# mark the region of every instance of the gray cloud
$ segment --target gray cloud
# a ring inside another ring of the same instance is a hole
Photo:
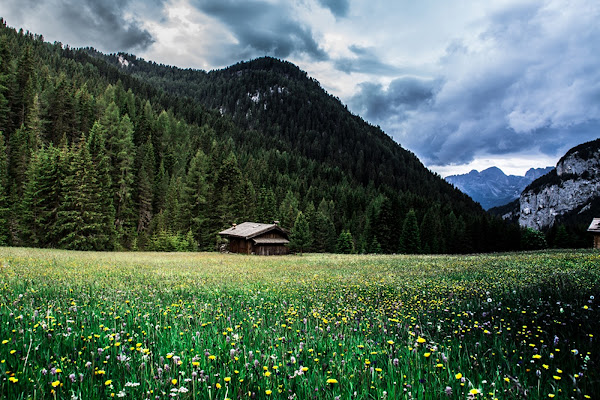
[[[359,110],[359,114],[365,116],[368,120],[382,121],[388,119],[398,120],[406,117],[406,113],[428,105],[434,96],[438,82],[423,80],[411,77],[406,77],[393,80],[388,87],[384,89],[382,85],[373,83],[363,83],[359,85],[359,92],[350,100],[350,104],[354,110]]]
[[[147,30],[143,28],[138,20],[125,18],[130,1],[108,0],[97,1],[93,0],[71,0],[25,1],[26,6],[21,2],[9,0],[6,6],[7,19],[9,24],[28,25],[33,22],[35,26],[33,30],[74,46],[87,46],[92,45],[104,51],[120,51],[143,50],[147,48],[154,42],[154,38]],[[152,2],[145,5],[150,8]]]
[[[357,57],[345,57],[334,60],[334,67],[338,70],[347,73],[352,73],[354,72],[370,74],[391,76],[400,74],[404,72],[401,68],[382,62],[377,56],[371,48],[367,48],[356,45],[352,45],[348,47]]]
[[[349,0],[318,0],[321,5],[327,8],[331,11],[334,16],[339,17],[345,17],[348,15],[349,7]]]
[[[320,48],[311,31],[307,26],[294,19],[290,9],[284,4],[276,4],[259,0],[244,1],[232,0],[198,0],[193,3],[203,12],[218,19],[228,27],[239,42],[227,52],[235,55],[239,59],[241,54],[246,58],[264,55],[270,55],[282,58],[297,54],[308,54],[312,59],[321,61],[328,59],[328,55]]]
[[[386,88],[380,85],[362,84],[350,103],[351,108],[383,128],[406,147],[414,151],[427,165],[443,165],[467,163],[482,155],[503,155],[531,150],[554,156],[577,144],[600,136],[600,55],[600,26],[596,23],[600,15],[600,5],[590,2],[578,2],[567,9],[558,2],[549,1],[544,4],[536,2],[504,9],[493,15],[479,35],[452,42],[439,60],[438,73],[430,87],[427,82],[395,80]]]

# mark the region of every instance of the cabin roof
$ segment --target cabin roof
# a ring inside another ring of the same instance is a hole
[[[588,232],[599,233],[600,233],[600,218],[594,218],[588,228]]]
[[[276,224],[266,224],[250,222],[244,222],[244,223],[237,225],[231,227],[218,233],[219,235],[232,237],[236,237],[243,238],[247,240],[272,230],[277,230],[283,235],[287,237],[287,232],[280,227]]]

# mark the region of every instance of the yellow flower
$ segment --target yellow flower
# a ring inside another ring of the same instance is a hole
[[[172,358],[173,356],[173,354],[172,353],[168,353],[166,357],[168,359]]]
[[[538,359],[542,358],[542,356],[538,354],[534,355],[533,354],[533,359]]]
[[[561,380],[561,377],[559,376],[554,375],[553,378],[556,380]]]
[[[427,340],[421,337],[418,337],[417,342],[418,343],[425,343],[426,341]]]
[[[478,394],[479,392],[479,390],[474,388],[475,389],[472,389],[468,392],[472,395]]]
[[[207,358],[209,358],[209,360],[215,360],[216,358],[216,356],[215,355],[211,355]]]
[[[558,370],[556,370],[558,374],[559,372],[559,374],[563,372],[561,369],[557,369]]]
[[[307,372],[308,371],[308,367],[303,367],[302,370],[303,372]]]
[[[199,366],[200,363],[196,361],[194,361],[193,360],[192,365],[195,367]]]
[[[216,383],[215,387],[218,389],[220,389],[222,387],[220,383]]]
[[[389,340],[386,342],[390,345],[393,345],[394,343],[394,341],[393,340]]]
[[[548,368],[549,370],[549,365],[545,364],[543,364],[542,367],[547,370]]]
[[[330,378],[325,381],[329,384],[335,384],[339,382],[336,379]]]
[[[17,383],[18,382],[18,378],[12,377],[11,378],[10,376],[9,381],[13,383]]]
[[[173,378],[171,381],[172,384],[175,385],[177,384],[177,379]]]
[[[264,376],[269,377],[271,374],[271,372],[269,371],[265,371],[264,374]]]
[[[456,379],[461,379],[463,377],[462,373],[457,373],[455,376]]]
[[[52,387],[56,388],[57,387],[60,385],[60,381],[59,380],[55,380],[57,381],[54,381],[51,383]]]
[[[2,341],[2,344],[7,344],[9,341],[5,339],[5,340]]]
[[[105,382],[105,386],[108,386],[112,384],[112,380],[106,380]]]
[[[272,390],[267,390],[265,391],[266,395],[271,395],[272,394]]]
[[[550,398],[554,398],[556,396],[553,394],[548,394],[549,399]]]
[[[510,382],[510,380],[507,376],[506,378],[505,376],[504,381],[509,382]]]
[[[231,381],[231,377],[225,377],[224,380],[226,382],[230,382]]]
[[[425,353],[424,352],[424,357],[427,358],[431,356],[431,353],[429,352]]]

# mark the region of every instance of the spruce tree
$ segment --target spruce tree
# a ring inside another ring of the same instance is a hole
[[[312,238],[309,225],[308,220],[304,214],[300,211],[298,214],[291,232],[290,241],[290,247],[295,250],[299,250],[301,256],[304,250],[311,245]]]
[[[210,231],[207,224],[207,217],[208,213],[207,198],[209,189],[207,181],[208,157],[199,149],[191,161],[183,189],[182,198],[182,205],[180,214],[182,231],[191,231],[195,240],[202,249],[207,249],[211,244],[211,238]]]
[[[0,245],[5,245],[9,244],[9,215],[8,192],[8,179],[7,156],[6,148],[3,134],[0,130]]]
[[[401,253],[412,254],[419,254],[421,251],[421,246],[419,229],[416,214],[414,209],[410,209],[406,216],[403,224],[402,231],[400,239],[400,247],[399,249]]]
[[[344,254],[350,254],[354,253],[354,244],[351,232],[348,230],[343,230],[340,234],[337,241],[337,252]]]

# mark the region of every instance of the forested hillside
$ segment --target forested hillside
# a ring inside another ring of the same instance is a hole
[[[326,94],[316,81],[291,64],[266,57],[213,72],[178,69],[138,60],[132,55],[106,56],[89,49],[74,50],[59,43],[47,44],[41,36],[14,30],[1,21],[0,32],[0,243],[13,245],[95,250],[130,249],[169,250],[214,249],[218,241],[217,232],[235,222],[280,220],[284,227],[292,230],[297,219],[307,219],[312,239],[309,251],[351,251],[347,245],[349,237],[356,252],[459,252],[503,250],[518,248],[518,228],[486,215],[478,205],[423,167],[419,160],[382,132],[350,113],[338,100]]]

